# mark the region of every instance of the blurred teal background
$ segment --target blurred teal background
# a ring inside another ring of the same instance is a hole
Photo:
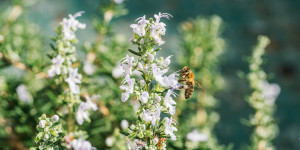
[[[166,54],[180,54],[180,40],[178,28],[182,22],[200,15],[203,16],[218,15],[224,20],[225,24],[223,36],[226,39],[227,49],[226,53],[222,56],[221,71],[226,81],[226,87],[224,91],[218,93],[218,97],[221,101],[218,110],[221,116],[221,120],[216,127],[216,132],[221,144],[225,144],[234,143],[236,150],[249,141],[250,129],[241,124],[240,118],[247,118],[252,111],[244,100],[246,95],[250,93],[247,82],[236,75],[238,71],[248,72],[248,65],[244,58],[251,55],[251,49],[256,43],[257,36],[261,34],[267,35],[271,40],[271,44],[267,47],[266,60],[264,67],[267,73],[272,73],[269,81],[277,83],[281,86],[281,93],[276,101],[277,107],[276,117],[278,121],[280,129],[280,133],[274,142],[279,150],[300,149],[300,76],[299,72],[300,68],[300,0],[286,0],[282,1],[266,0],[230,0],[226,1],[218,0],[147,0],[131,0],[125,2],[130,14],[113,21],[114,26],[129,39],[131,35],[131,30],[129,26],[137,18],[144,15],[151,18],[155,13],[162,12],[166,12],[172,14],[174,18],[169,21],[165,21],[167,25],[166,41],[163,50]],[[29,8],[28,13],[32,22],[37,23],[43,31],[44,36],[50,41],[50,35],[54,35],[53,30],[59,21],[68,14],[82,10],[86,12],[80,20],[87,24],[87,29],[83,31],[79,31],[78,37],[80,41],[93,40],[96,36],[91,21],[97,14],[99,5],[101,1],[97,0],[40,0]],[[0,0],[0,9],[4,9],[9,1],[5,0]],[[177,66],[172,66],[173,70],[178,70]],[[45,50],[51,49],[46,45]]]

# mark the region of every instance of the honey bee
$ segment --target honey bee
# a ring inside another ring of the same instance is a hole
[[[180,75],[181,79],[178,81],[181,82],[185,85],[180,86],[179,89],[185,89],[185,99],[187,99],[191,97],[194,91],[194,89],[195,85],[200,88],[204,90],[205,90],[201,84],[195,79],[195,75],[194,74],[188,66],[186,66],[180,70]]]

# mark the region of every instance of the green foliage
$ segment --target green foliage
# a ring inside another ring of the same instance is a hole
[[[195,75],[196,80],[198,80],[203,87],[203,89],[197,89],[196,86],[192,97],[188,100],[184,100],[183,95],[184,91],[181,92],[181,96],[178,100],[178,106],[177,113],[178,115],[181,133],[181,142],[171,144],[182,149],[188,148],[189,149],[210,149],[212,150],[225,149],[225,147],[218,144],[217,138],[214,133],[214,126],[219,120],[219,114],[215,110],[219,102],[215,97],[215,93],[223,88],[223,84],[224,82],[219,72],[219,64],[221,55],[225,50],[225,42],[221,35],[223,27],[223,23],[220,17],[216,16],[211,16],[210,18],[198,17],[197,19],[188,21],[182,24],[180,29],[182,37],[182,46],[184,54],[179,59],[179,66],[189,66]],[[199,132],[197,133],[205,137],[203,140],[197,141],[197,139],[188,139],[187,134],[193,130]]]

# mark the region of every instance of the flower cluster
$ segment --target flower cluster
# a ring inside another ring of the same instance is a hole
[[[58,142],[63,138],[63,134],[62,125],[58,123],[59,119],[59,116],[57,115],[52,116],[51,118],[47,118],[45,114],[44,114],[38,119],[40,120],[38,126],[37,124],[37,129],[39,132],[36,137],[36,138],[35,142],[39,144],[38,150],[39,149],[57,149],[58,147],[59,146],[55,143]]]
[[[76,42],[77,41],[75,33],[78,29],[84,29],[86,25],[82,23],[75,19],[80,16],[84,12],[80,11],[82,12],[78,12],[74,15],[69,15],[69,18],[64,18],[59,27],[58,28],[57,32],[58,36],[53,40],[55,40],[57,44],[57,48],[54,48],[57,52],[55,57],[52,60],[52,64],[49,70],[48,71],[48,75],[49,77],[53,77],[56,75],[61,75],[64,81],[68,83],[70,91],[74,94],[79,94],[79,85],[81,82],[81,74],[78,74],[78,69],[76,68],[72,68],[72,64],[76,61],[76,49],[72,44]]]
[[[153,19],[147,20],[146,21],[146,16],[141,17],[135,20],[139,23],[130,25],[130,26],[135,34],[132,40],[133,43],[138,43],[138,42],[142,44],[147,42],[152,43],[159,46],[165,43],[166,42],[162,40],[161,35],[165,35],[166,30],[165,26],[167,26],[162,22],[160,22],[160,19],[164,17],[168,19],[173,16],[169,15],[171,14],[163,13],[159,13],[158,15],[154,15],[156,21],[151,20]]]
[[[74,15],[69,15],[68,19],[64,18],[60,24],[56,31],[57,35],[54,39],[58,47],[52,46],[52,47],[55,52],[55,55],[52,60],[52,64],[48,72],[48,76],[51,77],[57,76],[60,77],[56,80],[58,85],[62,85],[64,91],[61,96],[67,104],[68,118],[67,123],[68,127],[68,131],[65,131],[68,135],[64,137],[64,144],[57,144],[57,146],[61,146],[66,145],[67,148],[72,148],[76,150],[87,149],[94,149],[89,141],[84,140],[86,136],[83,131],[73,131],[76,130],[73,116],[75,116],[74,109],[75,111],[77,107],[76,118],[78,124],[81,125],[83,124],[84,120],[89,120],[89,116],[90,110],[96,111],[98,109],[96,104],[91,101],[94,97],[90,98],[86,95],[86,101],[84,102],[80,100],[80,89],[79,85],[81,84],[82,75],[78,73],[78,68],[73,67],[76,61],[76,48],[72,45],[77,41],[75,33],[78,29],[85,29],[85,24],[79,22],[76,18],[84,12],[79,12]],[[39,124],[39,128],[44,128],[48,131],[47,125],[51,125],[48,120],[42,119]],[[52,121],[54,122],[58,121],[58,115],[52,117]],[[41,146],[45,147],[49,146],[49,143],[45,142]],[[42,133],[39,133],[36,139],[40,139]],[[53,135],[52,131],[48,130],[52,133]]]
[[[154,49],[154,45],[160,46],[165,43],[160,36],[165,34],[165,24],[159,21],[164,17],[168,19],[172,16],[165,13],[159,13],[158,15],[154,15],[155,21],[151,18],[147,21],[145,16],[141,17],[137,19],[138,23],[129,26],[133,29],[134,35],[131,40],[132,44],[136,44],[138,47],[138,51],[128,50],[134,55],[138,56],[137,58],[129,56],[128,55],[121,60],[120,69],[124,73],[125,78],[120,87],[123,91],[121,100],[124,102],[128,100],[131,94],[135,94],[141,106],[137,110],[138,119],[135,124],[131,125],[128,135],[131,140],[128,144],[129,149],[165,149],[165,138],[169,137],[173,140],[176,140],[176,135],[173,133],[178,130],[176,129],[177,122],[170,116],[175,115],[176,102],[172,99],[177,96],[174,90],[181,86],[178,82],[178,75],[176,72],[169,75],[166,75],[168,71],[170,62],[171,55],[165,59],[163,57],[155,58],[156,52],[161,49]],[[169,114],[170,117],[161,118],[161,113]]]

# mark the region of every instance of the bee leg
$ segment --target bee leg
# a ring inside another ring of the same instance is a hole
[[[187,80],[183,79],[180,79],[176,81],[180,82],[185,82]]]

